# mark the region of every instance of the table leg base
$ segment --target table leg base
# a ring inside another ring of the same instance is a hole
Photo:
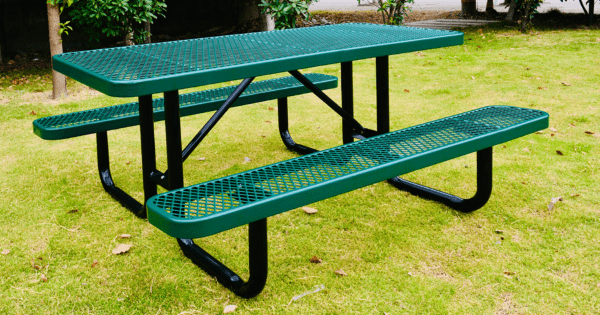
[[[186,257],[190,258],[192,262],[198,266],[210,275],[216,278],[218,282],[237,295],[243,298],[251,298],[257,296],[263,289],[266,283],[268,271],[267,238],[267,219],[262,219],[249,224],[249,280],[245,282],[234,272],[197,245],[190,239],[177,239],[179,245]]]
[[[465,199],[431,188],[405,180],[399,177],[395,177],[388,180],[388,182],[397,188],[403,190],[420,197],[442,203],[455,210],[467,213],[477,210],[484,206],[490,198],[492,190],[492,147],[477,151],[477,193],[471,198]]]
[[[107,132],[100,132],[96,134],[97,146],[98,169],[101,182],[105,191],[109,193],[112,197],[118,201],[137,216],[141,218],[146,218],[146,213],[144,205],[142,204],[118,187],[115,184],[110,171],[110,166],[108,146]]]

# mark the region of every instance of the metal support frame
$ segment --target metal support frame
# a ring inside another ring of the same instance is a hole
[[[474,196],[468,199],[463,199],[454,195],[447,193],[425,186],[405,180],[399,177],[395,177],[387,181],[395,187],[420,197],[442,203],[455,210],[467,213],[477,210],[484,206],[490,198],[492,190],[492,148],[490,147],[477,152],[477,190]]]
[[[299,144],[295,142],[290,134],[289,130],[288,117],[288,102],[287,98],[279,98],[278,101],[278,118],[279,130],[281,138],[286,147],[290,150],[298,153],[303,155],[315,152],[319,151],[318,150]]]
[[[193,263],[200,267],[211,276],[216,277],[217,281],[237,295],[244,298],[251,298],[259,294],[263,289],[266,283],[268,270],[267,219],[262,219],[251,223],[250,222],[248,231],[249,235],[248,239],[249,245],[249,278],[247,282],[244,282],[241,277],[201,248],[189,239],[178,239],[178,242],[185,256],[191,259]]]
[[[484,206],[490,198],[492,189],[492,147],[477,151],[477,193],[471,198],[465,199],[431,188],[408,181],[398,177],[391,178],[387,181],[397,188],[408,192],[419,197],[439,202],[444,204],[458,211],[465,212],[472,212]],[[377,110],[377,132],[381,134],[390,132],[389,121],[389,56],[376,57]]]
[[[350,129],[352,127],[353,137],[358,138],[363,138],[373,136],[377,132],[365,128],[349,114],[346,110],[341,107],[334,101],[330,98],[320,89],[316,86],[309,80],[297,70],[289,71],[289,73],[293,76],[306,87],[314,94],[318,97],[327,105],[339,115],[343,118],[343,119],[349,126]],[[343,79],[342,82],[343,85]]]
[[[108,142],[107,131],[96,133],[97,151],[98,167],[100,179],[104,190],[110,194],[115,199],[132,212],[139,217],[145,217],[146,212],[143,204],[142,204],[118,187],[115,184],[110,171],[109,149]]]

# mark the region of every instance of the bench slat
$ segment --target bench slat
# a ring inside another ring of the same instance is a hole
[[[138,102],[131,103],[59,115],[46,117],[38,119],[33,122],[34,133],[45,140],[58,140],[139,125],[139,119]],[[292,76],[280,78],[253,82],[235,103],[233,107],[293,96],[311,92]],[[216,89],[184,94],[180,95],[180,116],[185,116],[217,110],[237,86],[229,86]],[[305,76],[322,90],[336,88],[338,84],[337,77],[328,75],[311,73]],[[153,99],[154,121],[164,121],[164,98]]]
[[[150,198],[147,203],[149,222],[170,236],[186,239],[204,237],[356,189],[416,170],[503,143],[548,127],[548,114],[542,111],[508,106],[490,106],[405,129],[374,137],[218,179],[161,194]]]

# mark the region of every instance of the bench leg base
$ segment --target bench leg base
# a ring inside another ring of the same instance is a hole
[[[243,298],[251,298],[257,296],[263,289],[266,283],[268,270],[267,235],[267,219],[262,219],[249,224],[249,280],[245,282],[234,272],[197,245],[190,239],[176,239],[185,256],[191,259],[193,263],[198,266],[210,275],[216,278],[218,282],[237,295]]]
[[[288,149],[292,151],[303,155],[311,153],[317,152],[318,150],[296,143],[293,139],[288,130],[289,126],[288,119],[288,102],[287,98],[279,98],[278,101],[278,118],[279,130],[281,138],[283,142]]]
[[[397,188],[403,190],[420,197],[442,203],[458,211],[468,213],[479,209],[485,205],[491,196],[492,186],[492,147],[477,151],[477,193],[471,198],[465,199],[431,188],[405,180],[399,177],[395,177],[387,181]]]
[[[112,197],[118,201],[137,216],[141,218],[146,218],[146,213],[144,205],[139,202],[115,185],[110,170],[109,152],[108,145],[107,132],[100,132],[96,134],[97,146],[98,169],[101,182],[105,191],[109,193]]]

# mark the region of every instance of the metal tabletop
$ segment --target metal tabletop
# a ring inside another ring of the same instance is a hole
[[[53,66],[55,70],[110,96],[121,97],[141,96],[245,78],[317,66],[456,45],[463,44],[463,32],[384,25],[348,23],[332,25],[232,35],[140,45],[60,54],[53,57]]]

